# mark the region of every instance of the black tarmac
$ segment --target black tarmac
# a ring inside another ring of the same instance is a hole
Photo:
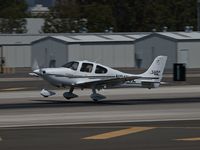
[[[78,149],[87,150],[135,150],[177,150],[199,150],[200,145],[200,141],[198,139],[200,136],[200,121],[192,121],[181,121],[161,122],[139,123],[132,123],[110,124],[101,124],[85,125],[63,126],[54,126],[32,127],[8,128],[0,128],[0,135],[1,139],[0,144],[0,149],[3,150],[13,149],[16,150],[42,150],[46,149],[51,150],[80,150]],[[84,139],[85,137],[97,135],[104,133],[108,133],[112,131],[116,131],[126,129],[133,127],[154,127],[154,129],[125,135],[108,139]],[[193,139],[186,140],[191,137]],[[181,139],[187,139],[185,140],[179,140]]]

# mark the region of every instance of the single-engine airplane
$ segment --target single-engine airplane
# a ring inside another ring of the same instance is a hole
[[[162,82],[161,81],[163,73],[167,59],[167,56],[157,56],[147,71],[141,74],[133,74],[125,73],[97,63],[88,61],[72,61],[67,63],[61,67],[57,68],[40,68],[36,62],[33,68],[33,72],[29,75],[40,77],[47,81],[51,84],[57,87],[70,87],[69,92],[66,92],[62,95],[67,99],[78,97],[79,96],[73,93],[75,87],[81,88],[82,90],[85,88],[91,88],[93,93],[89,96],[95,101],[107,98],[105,96],[100,94],[95,91],[99,90],[112,87],[139,87],[151,89],[152,88],[158,88]],[[48,97],[56,94],[50,90],[43,89],[40,93],[43,97]]]

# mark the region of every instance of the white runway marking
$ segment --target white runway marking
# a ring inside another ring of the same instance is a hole
[[[0,141],[1,143],[2,139],[0,136]]]

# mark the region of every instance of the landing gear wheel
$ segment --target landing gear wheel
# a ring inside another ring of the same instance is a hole
[[[93,93],[90,95],[91,99],[95,102],[99,102],[97,101],[107,98],[105,96],[100,94],[96,93],[96,89],[93,88],[92,91]]]
[[[97,99],[93,99],[94,102],[99,102],[99,100]]]
[[[69,99],[78,97],[79,96],[73,93],[74,87],[71,87],[69,91],[70,92],[67,92],[63,93],[63,95],[66,99],[70,100]]]

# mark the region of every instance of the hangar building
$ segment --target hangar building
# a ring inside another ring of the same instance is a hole
[[[75,60],[84,60],[95,61],[109,66],[118,68],[131,67],[147,68],[157,55],[168,55],[167,68],[170,69],[173,67],[173,63],[186,63],[188,68],[200,68],[200,32],[154,32],[152,33],[87,33],[77,34],[75,33],[71,34],[67,33],[57,34],[0,34],[0,59],[4,59],[5,63],[3,66],[5,70],[11,69],[17,72],[18,71],[30,69],[34,60],[37,60],[42,67],[56,66],[57,67],[62,65],[68,61]]]
[[[15,69],[18,68],[30,68],[31,64],[31,42],[32,42],[39,39],[44,37],[45,36],[37,35],[32,35],[20,34],[22,35],[16,34],[0,34],[0,59],[3,59],[5,63],[3,66],[4,66],[4,72],[15,72]]]
[[[200,52],[200,32],[154,32],[156,33],[149,34],[149,35],[136,40],[135,43],[136,62],[136,66],[143,68],[145,68],[149,66],[149,65],[157,55],[167,55],[168,57],[167,66],[165,66],[169,69],[173,68],[173,63],[185,63],[187,68],[200,68],[200,58],[199,60]]]
[[[44,67],[54,66],[56,67],[60,66],[64,64],[68,61],[75,60],[84,60],[95,61],[107,65],[111,67],[135,67],[135,52],[134,41],[139,38],[147,35],[143,33],[132,34],[134,33],[126,34],[117,34],[107,33],[105,34],[81,34],[61,35],[49,36],[32,42],[32,62],[34,61],[33,59],[37,59],[40,65]]]

